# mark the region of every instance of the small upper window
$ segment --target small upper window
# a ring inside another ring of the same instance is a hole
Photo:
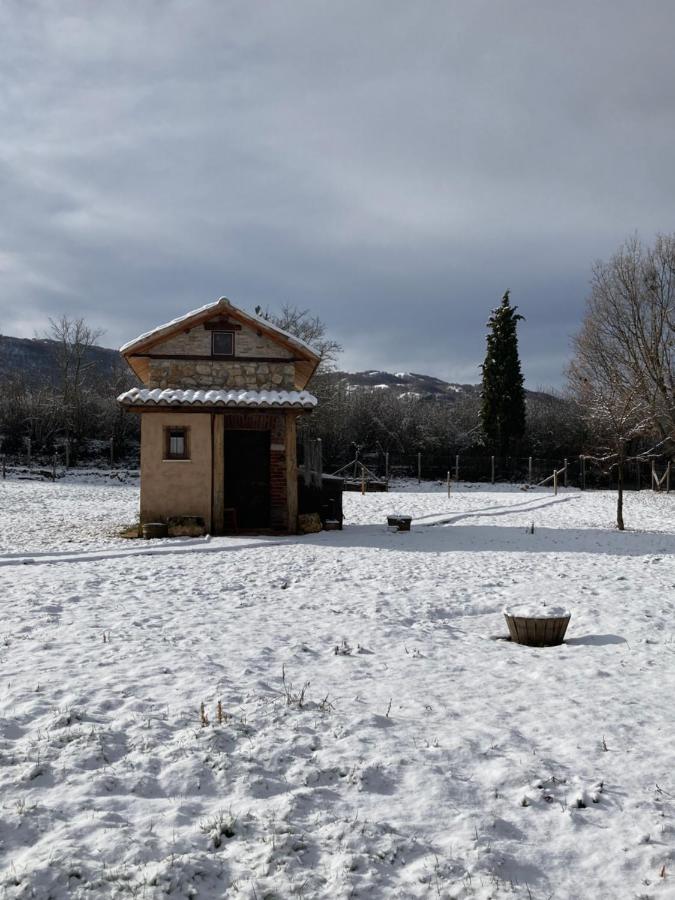
[[[234,333],[227,331],[212,331],[212,356],[231,357],[234,355]]]
[[[188,428],[169,427],[165,429],[165,459],[174,460],[189,459]]]

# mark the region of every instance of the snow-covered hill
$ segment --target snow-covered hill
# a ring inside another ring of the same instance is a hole
[[[364,389],[389,391],[398,397],[421,398],[426,399],[430,398],[455,401],[459,396],[473,394],[480,390],[478,385],[450,383],[435,377],[418,373],[402,372],[392,373],[375,370],[370,370],[361,372],[351,373],[341,371],[334,373],[333,377],[339,380],[349,389]]]
[[[0,335],[0,376],[20,376],[34,382],[49,382],[56,378],[58,370],[58,355],[59,345],[53,340],[37,338],[29,339]],[[122,365],[119,351],[101,347],[92,347],[85,355],[85,363],[91,366],[94,375],[108,377]]]
[[[397,396],[445,398],[451,400],[462,394],[474,393],[478,388],[474,385],[449,383],[431,376],[408,372],[391,373],[372,370],[358,373],[337,372],[329,376],[345,383],[348,388],[367,388],[392,390]],[[56,377],[58,362],[58,345],[54,341],[40,338],[28,339],[0,335],[0,376],[20,375],[36,381],[49,381]],[[88,351],[87,362],[91,364],[95,374],[106,376],[122,363],[118,350],[97,346]]]
[[[367,370],[360,372],[352,373],[341,371],[333,373],[330,377],[337,379],[350,391],[360,390],[389,392],[398,398],[429,399],[453,403],[460,399],[477,396],[481,389],[479,384],[472,384],[448,382],[436,377],[419,373],[403,372],[392,373],[378,370]],[[533,391],[525,389],[526,400],[538,398],[560,403],[561,399],[544,391]]]
[[[340,371],[330,373],[327,377],[341,382],[348,391],[359,390],[388,391],[398,398],[419,399],[431,399],[453,403],[462,398],[474,396],[480,391],[480,385],[452,383],[426,374],[404,372],[392,373],[376,370],[368,370],[354,373]],[[24,339],[0,335],[0,378],[9,375],[20,375],[34,381],[50,381],[57,376],[57,346],[54,341],[42,339]],[[117,350],[97,346],[88,351],[87,361],[91,366],[91,374],[96,377],[108,378],[121,369],[125,374],[129,374]],[[550,400],[550,395],[526,390],[526,398],[546,396]]]

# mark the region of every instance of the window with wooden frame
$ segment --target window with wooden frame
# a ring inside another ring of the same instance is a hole
[[[212,333],[212,356],[217,357],[234,357],[234,331],[224,331],[214,330]]]
[[[175,427],[169,426],[164,429],[165,436],[164,457],[165,460],[190,460],[189,431],[189,427]]]

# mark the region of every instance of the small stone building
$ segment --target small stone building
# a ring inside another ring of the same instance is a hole
[[[231,530],[290,532],[297,531],[296,419],[316,406],[316,398],[304,390],[320,359],[305,343],[261,318],[244,312],[223,298],[153,330],[124,345],[120,351],[144,386],[127,391],[117,399],[126,410],[141,414],[141,523],[199,516],[209,533],[220,534]]]

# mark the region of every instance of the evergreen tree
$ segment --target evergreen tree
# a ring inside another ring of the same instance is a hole
[[[489,444],[497,455],[507,455],[513,443],[524,436],[526,418],[523,379],[518,352],[517,333],[517,322],[525,317],[516,312],[517,308],[510,305],[508,289],[504,295],[500,306],[493,310],[488,322],[487,349],[485,361],[482,368],[481,415],[482,427]]]

